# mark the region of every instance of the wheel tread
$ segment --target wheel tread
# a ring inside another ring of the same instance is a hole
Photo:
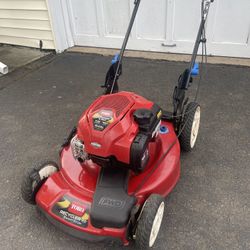
[[[156,213],[162,201],[164,201],[163,197],[159,195],[151,195],[146,202],[146,203],[144,207],[139,221],[138,224],[136,232],[136,243],[138,247],[138,249],[145,249],[143,250],[149,249],[149,240],[153,223],[155,218]]]
[[[195,102],[192,102],[188,104],[188,105],[185,112],[183,123],[185,125],[184,129],[182,126],[181,129],[183,129],[180,135],[179,140],[181,148],[183,151],[188,152],[192,150],[190,143],[190,141],[191,137],[190,137],[192,129],[193,121],[196,110],[199,106],[199,104]]]
[[[48,165],[52,165],[56,167],[59,171],[58,165],[55,162],[47,160],[37,164],[34,168],[27,170],[23,176],[21,187],[21,195],[23,199],[24,200],[28,203],[34,205],[36,204],[35,200],[35,196],[40,186],[39,184],[40,182],[45,180],[41,180],[39,175],[38,173],[44,166]],[[32,185],[35,180],[36,183],[35,188],[33,191]]]

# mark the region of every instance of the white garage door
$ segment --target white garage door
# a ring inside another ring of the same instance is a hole
[[[134,28],[128,45],[128,49],[165,52],[180,53],[191,53],[198,28],[200,20],[200,6],[201,0],[141,0],[141,4]],[[75,45],[112,48],[120,48],[122,43],[122,39],[126,30],[133,7],[134,0],[68,0],[67,2],[72,34]],[[250,58],[250,0],[216,0],[212,6],[209,16],[207,31],[208,41],[208,54],[225,56],[246,57]]]

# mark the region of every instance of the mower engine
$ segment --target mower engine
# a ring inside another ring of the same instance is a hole
[[[148,163],[150,154],[149,149],[149,143],[156,139],[159,131],[162,112],[159,106],[150,101],[133,93],[125,92],[120,92],[115,94],[102,96],[97,99],[84,113],[79,122],[76,135],[71,141],[71,146],[74,157],[81,162],[90,159],[95,163],[102,167],[123,167],[131,169],[135,172],[138,173],[144,170]]]

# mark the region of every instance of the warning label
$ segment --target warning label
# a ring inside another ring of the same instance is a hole
[[[100,111],[94,114],[93,117],[93,125],[95,130],[103,131],[109,124],[113,123],[114,119],[114,115],[112,110],[100,110]]]

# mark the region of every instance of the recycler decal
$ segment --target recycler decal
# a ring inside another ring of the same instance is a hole
[[[79,226],[84,228],[88,226],[89,214],[89,210],[88,206],[80,202],[79,201],[67,196],[64,196],[58,200],[54,205],[52,209],[52,212],[66,221],[78,226]]]

